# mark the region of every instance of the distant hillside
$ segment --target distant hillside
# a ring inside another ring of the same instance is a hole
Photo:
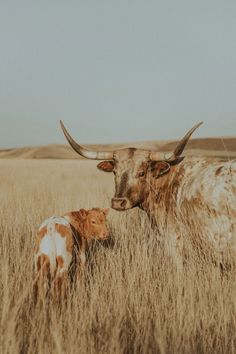
[[[69,145],[52,144],[50,145],[35,147],[30,147],[6,149],[0,150],[0,158],[32,159],[73,159],[80,158],[78,154],[75,153]],[[236,158],[236,137],[228,137],[224,138],[211,138],[191,139],[189,142],[185,151],[185,155],[204,156],[212,156],[226,158],[224,157]],[[178,141],[163,141],[155,142],[151,141],[149,142],[140,142],[123,144],[97,145],[87,145],[88,148],[102,150],[104,149],[109,150],[113,150],[130,146],[148,149],[155,149],[164,152],[172,151],[176,145]]]

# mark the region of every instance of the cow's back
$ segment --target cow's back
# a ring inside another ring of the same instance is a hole
[[[225,162],[217,162],[197,164],[192,163],[192,168],[185,168],[185,176],[182,180],[181,188],[179,188],[177,200],[178,207],[181,207],[181,203],[186,202],[189,204],[196,205],[200,204],[209,208],[217,214],[225,214],[230,217],[235,215],[236,209],[236,161],[229,161]]]
[[[38,264],[39,257],[42,258],[42,256],[48,260],[50,267],[51,272],[54,272],[59,264],[62,269],[67,270],[70,264],[72,259],[73,243],[73,239],[72,230],[68,221],[63,217],[58,216],[54,216],[45,220],[40,226],[37,235],[35,257],[36,268],[38,268],[37,262]]]

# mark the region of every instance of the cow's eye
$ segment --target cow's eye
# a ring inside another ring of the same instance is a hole
[[[96,221],[94,220],[91,221],[92,224],[96,224]]]
[[[138,177],[144,177],[145,176],[145,172],[144,171],[140,171],[139,173],[138,171]]]

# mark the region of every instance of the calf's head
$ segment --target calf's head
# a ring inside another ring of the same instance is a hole
[[[121,211],[129,209],[142,204],[145,196],[145,186],[150,183],[150,177],[158,178],[168,173],[173,165],[180,163],[184,159],[179,155],[181,155],[191,135],[203,122],[199,123],[192,128],[182,139],[178,144],[173,153],[168,156],[157,151],[132,148],[121,149],[114,151],[93,151],[89,150],[75,142],[66,129],[62,122],[61,123],[62,129],[66,138],[74,150],[82,156],[89,159],[104,160],[97,165],[98,168],[106,172],[113,172],[115,180],[115,194],[112,200],[112,208]]]
[[[106,217],[110,209],[106,209],[94,208],[88,210],[82,209],[81,208],[79,212],[75,212],[76,215],[74,215],[78,221],[83,223],[83,227],[84,235],[88,240],[92,239],[105,240],[109,237],[109,232],[108,228],[106,224]]]

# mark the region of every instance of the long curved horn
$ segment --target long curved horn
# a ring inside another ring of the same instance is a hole
[[[203,122],[201,122],[197,124],[192,128],[191,128],[181,140],[176,147],[173,153],[171,153],[169,157],[166,154],[164,160],[168,161],[172,161],[179,157],[182,153],[188,141],[193,133],[197,128],[203,124]],[[158,152],[151,152],[150,157],[151,160],[154,161],[159,161],[160,159],[160,153]]]
[[[89,159],[100,160],[112,160],[113,158],[113,151],[95,151],[89,150],[75,142],[75,141],[71,136],[65,127],[62,121],[60,119],[60,124],[64,134],[67,140],[73,149],[79,154],[84,157]]]

